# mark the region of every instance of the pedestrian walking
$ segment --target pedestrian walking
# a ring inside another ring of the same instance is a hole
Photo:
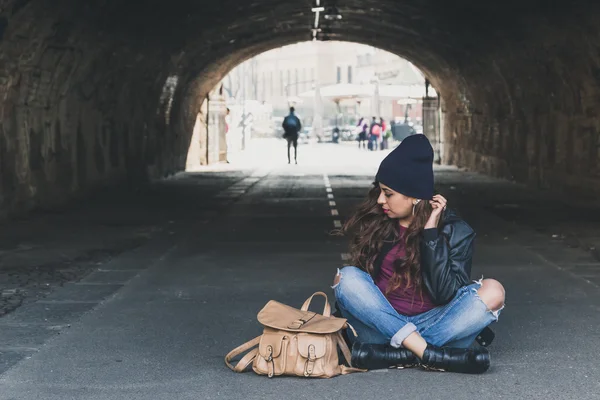
[[[388,135],[387,137],[388,127],[386,121],[381,117],[379,118],[379,122],[381,126],[380,145],[380,150],[384,150],[388,148]]]
[[[368,136],[368,131],[369,125],[367,120],[363,117],[361,117],[357,125],[358,129],[358,134],[357,138],[358,144],[359,149],[364,148],[362,149],[366,149]]]
[[[225,153],[228,158],[229,154],[229,151],[227,151],[230,146],[229,144],[231,140],[229,133],[230,126],[231,122],[230,110],[227,106],[226,110],[225,121],[225,135],[226,139],[225,144]],[[226,162],[229,164],[230,162],[227,158]]]
[[[442,195],[434,194],[433,150],[425,135],[414,135],[408,137],[381,162],[374,183],[366,199],[339,232],[351,238],[351,261],[353,265],[342,268],[335,277],[333,288],[336,296],[338,311],[358,333],[357,339],[350,334],[348,340],[353,342],[352,353],[353,366],[368,369],[421,366],[425,369],[467,373],[483,373],[490,365],[489,351],[483,346],[471,346],[476,340],[486,346],[494,336],[488,326],[497,320],[504,305],[504,288],[498,281],[491,279],[470,280],[475,231],[454,211],[447,208],[447,201]]]
[[[283,136],[287,141],[287,150],[288,164],[292,163],[291,162],[290,153],[290,149],[293,144],[294,150],[294,160],[297,165],[297,150],[299,133],[302,127],[300,119],[295,115],[295,111],[294,107],[290,107],[288,115],[284,119],[282,125],[284,132]]]
[[[378,150],[378,144],[379,138],[381,134],[381,126],[377,121],[376,117],[372,117],[372,121],[369,128],[368,145],[368,149],[372,151]]]

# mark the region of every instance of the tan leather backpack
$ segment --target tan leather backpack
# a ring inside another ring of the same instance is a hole
[[[347,323],[346,319],[331,316],[331,309],[325,293],[317,292],[305,301],[300,310],[272,300],[267,303],[257,316],[258,320],[264,327],[263,334],[231,351],[225,358],[226,365],[235,372],[244,372],[251,363],[255,373],[271,377],[281,375],[326,378],[330,378],[338,375],[364,371],[339,364],[338,347],[349,366],[351,361],[351,353],[342,336],[341,329],[350,327],[356,337],[354,329]],[[322,315],[307,310],[315,294],[325,297],[325,307]],[[234,367],[230,362],[234,357],[252,349]]]

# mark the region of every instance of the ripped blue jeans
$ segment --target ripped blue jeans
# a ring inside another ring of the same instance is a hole
[[[401,315],[394,309],[368,273],[356,267],[344,267],[338,273],[340,277],[339,283],[333,286],[339,310],[359,335],[355,340],[350,333],[349,339],[367,343],[390,344],[394,347],[401,347],[403,340],[416,330],[428,343],[436,346],[469,347],[481,331],[490,324],[498,319],[501,310],[491,311],[479,297],[477,291],[481,286],[481,280],[460,289],[449,303],[415,316]]]

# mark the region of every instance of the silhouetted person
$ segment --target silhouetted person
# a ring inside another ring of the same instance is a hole
[[[372,117],[372,121],[369,130],[368,145],[368,149],[372,151],[378,150],[378,145],[379,139],[381,135],[381,124],[378,122],[376,117]]]
[[[378,119],[380,120],[381,130],[381,134],[380,149],[382,150],[387,149],[389,144],[387,134],[387,124],[385,120],[381,117]]]
[[[226,154],[228,158],[229,152],[227,152],[227,148],[229,147],[229,141],[230,139],[228,134],[229,132],[231,120],[230,111],[230,110],[227,106],[226,110],[225,121],[225,126],[226,142],[225,140]],[[225,161],[229,164],[230,163],[228,159]]]
[[[359,130],[357,141],[358,141],[358,145],[359,149],[361,148],[361,144],[362,144],[362,148],[366,149],[366,144],[368,136],[368,132],[369,125],[367,119],[363,117],[361,117],[357,125]]]
[[[294,149],[294,157],[296,165],[297,163],[297,149],[299,133],[302,127],[301,123],[299,119],[295,114],[295,110],[294,107],[290,107],[290,112],[284,119],[282,125],[284,132],[283,136],[287,141],[287,146],[288,164],[292,163],[291,162],[290,155],[290,148],[293,143]]]

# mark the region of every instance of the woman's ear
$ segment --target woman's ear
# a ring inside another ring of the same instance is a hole
[[[419,199],[413,199],[413,205],[417,205],[421,200]]]

